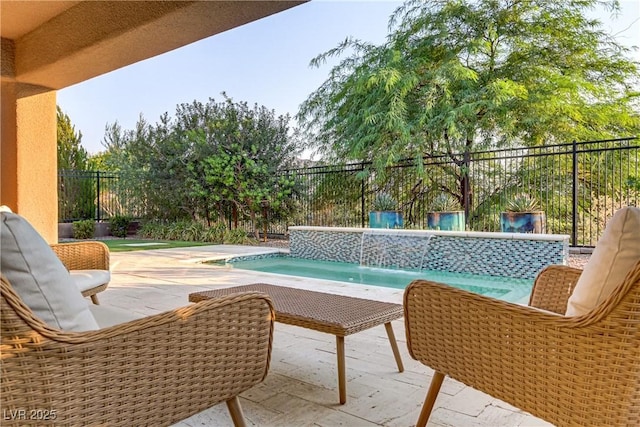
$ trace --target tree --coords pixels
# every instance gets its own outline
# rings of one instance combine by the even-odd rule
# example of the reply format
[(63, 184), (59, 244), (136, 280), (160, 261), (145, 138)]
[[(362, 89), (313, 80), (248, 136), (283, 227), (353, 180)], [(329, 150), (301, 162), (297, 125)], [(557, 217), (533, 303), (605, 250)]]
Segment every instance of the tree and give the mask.
[(82, 132), (76, 132), (75, 127), (71, 122), (70, 117), (57, 106), (57, 148), (58, 170), (86, 170), (88, 163), (88, 152), (81, 146)]
[(618, 44), (602, 31), (600, 21), (586, 18), (586, 11), (601, 4), (616, 12), (619, 6), (616, 0), (515, 1), (511, 0), (412, 0), (397, 9), (390, 19), (390, 33), (385, 43), (377, 46), (350, 39), (313, 59), (312, 66), (318, 66), (331, 57), (348, 54), (331, 72), (328, 79), (302, 104), (298, 118), (326, 155), (335, 159), (371, 160), (379, 176), (385, 177), (385, 168), (404, 158), (414, 158), (419, 169), (424, 157), (449, 156), (456, 166), (448, 172), (457, 178), (458, 188), (443, 189), (453, 194), (468, 208), (469, 183), (465, 156), (473, 150), (509, 146), (529, 145), (627, 136), (640, 130), (639, 64), (627, 59), (628, 49)]
[(146, 163), (148, 146), (147, 141), (150, 130), (147, 123), (141, 115), (134, 130), (123, 130), (121, 126), (117, 121), (112, 124), (107, 124), (102, 144), (105, 150), (91, 159), (92, 163), (99, 166), (99, 170), (117, 173), (118, 178), (113, 180), (109, 179), (103, 181), (101, 188), (101, 206), (105, 211), (106, 216), (128, 215), (135, 217), (142, 217), (151, 212), (152, 207), (156, 207), (169, 216), (166, 206), (158, 206), (155, 192), (151, 190), (147, 174), (139, 168)]
[(265, 107), (256, 105), (251, 108), (245, 102), (235, 102), (224, 94), (224, 101), (218, 103), (212, 99), (206, 104), (195, 102), (189, 105), (183, 104), (178, 108), (175, 132), (188, 141), (193, 154), (192, 161), (187, 162), (187, 187), (190, 191), (190, 195), (199, 199), (204, 209), (204, 217), (210, 218), (210, 208), (216, 208), (222, 217), (225, 208), (231, 207), (235, 227), (238, 223), (238, 214), (248, 216), (257, 231), (257, 215), (267, 206), (272, 214), (281, 215), (291, 209), (290, 197), (293, 191), (293, 181), (276, 173), (290, 166), (299, 151), (295, 135), (289, 135), (289, 116), (277, 116)]
[(225, 218), (230, 210), (237, 226), (239, 216), (249, 218), (257, 230), (257, 218), (266, 205), (274, 217), (286, 217), (292, 208), (293, 179), (277, 173), (291, 166), (299, 149), (299, 140), (289, 127), (290, 116), (276, 116), (274, 111), (258, 105), (250, 107), (245, 102), (235, 102), (225, 95), (222, 103), (210, 98), (207, 103), (195, 102), (177, 106), (174, 119), (164, 114), (156, 125), (149, 125), (141, 119), (135, 131), (123, 131), (116, 125), (110, 126), (104, 141), (110, 160), (118, 163), (120, 170), (135, 178), (139, 194), (145, 194), (151, 212), (155, 217), (173, 220), (187, 218), (209, 222)]
[(57, 105), (57, 153), (58, 169), (60, 173), (59, 182), (59, 215), (61, 219), (73, 219), (77, 220), (88, 219), (93, 219), (95, 215), (95, 202), (96, 194), (93, 177), (86, 174), (89, 165), (88, 154), (81, 144), (82, 134), (76, 131), (69, 116), (63, 112), (61, 108)]

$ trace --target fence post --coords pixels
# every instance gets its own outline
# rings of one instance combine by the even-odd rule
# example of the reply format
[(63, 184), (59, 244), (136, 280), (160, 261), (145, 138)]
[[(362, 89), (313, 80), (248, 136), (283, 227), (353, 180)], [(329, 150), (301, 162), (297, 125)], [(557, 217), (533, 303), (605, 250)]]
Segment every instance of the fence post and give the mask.
[[(361, 180), (361, 228), (365, 228), (365, 198), (365, 181), (363, 177)], [(364, 170), (364, 165), (362, 165), (362, 170)]]
[(97, 211), (96, 212), (96, 221), (100, 222), (101, 218), (101, 213), (100, 198), (101, 200), (100, 193), (100, 170), (96, 171), (96, 201), (97, 199), (96, 207)]
[(470, 210), (470, 181), (469, 177), (470, 173), (470, 153), (467, 148), (464, 153), (463, 165), (462, 169), (463, 179), (463, 199), (465, 218), (465, 228), (469, 224)]
[(571, 244), (573, 246), (577, 246), (577, 236), (578, 232), (577, 228), (578, 218), (578, 167), (577, 144), (575, 140), (573, 140), (572, 145), (572, 214), (572, 221)]

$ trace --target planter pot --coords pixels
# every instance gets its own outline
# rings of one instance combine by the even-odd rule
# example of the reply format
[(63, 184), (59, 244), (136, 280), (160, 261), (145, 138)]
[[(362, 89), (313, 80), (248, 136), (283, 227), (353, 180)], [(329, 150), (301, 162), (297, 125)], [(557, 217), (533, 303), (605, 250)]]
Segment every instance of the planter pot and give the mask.
[(546, 217), (544, 211), (538, 211), (534, 212), (502, 212), (500, 219), (502, 232), (525, 233), (533, 233), (537, 234), (546, 233)]
[[(58, 223), (58, 238), (73, 238), (73, 227), (72, 223)], [(104, 237), (110, 235), (110, 228), (109, 223), (101, 222), (95, 222), (94, 237)]]
[(373, 211), (369, 213), (369, 228), (403, 228), (403, 216), (401, 212), (397, 211)]
[(445, 212), (433, 212), (427, 213), (427, 228), (433, 230), (460, 231), (465, 231), (465, 215), (464, 211), (447, 211)]
[(127, 231), (127, 236), (129, 236), (136, 235), (138, 231), (140, 228), (140, 221), (131, 221), (129, 224)]
[(94, 236), (97, 237), (102, 237), (109, 236), (111, 232), (110, 225), (109, 223), (103, 222), (96, 222), (94, 232)]

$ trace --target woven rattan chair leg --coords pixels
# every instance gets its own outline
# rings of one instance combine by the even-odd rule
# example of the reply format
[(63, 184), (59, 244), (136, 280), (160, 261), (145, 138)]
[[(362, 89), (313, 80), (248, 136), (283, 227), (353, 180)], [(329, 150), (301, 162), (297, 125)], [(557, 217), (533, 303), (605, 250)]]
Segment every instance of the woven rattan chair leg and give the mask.
[(246, 425), (243, 414), (239, 399), (237, 396), (236, 396), (226, 401), (227, 406), (234, 425), (236, 427), (246, 427)]
[(433, 376), (428, 392), (426, 397), (418, 420), (415, 427), (425, 427), (432, 411), (434, 405), (441, 386), (444, 379), (444, 374), (436, 371)]
[(90, 296), (90, 297), (93, 303), (93, 304), (98, 305), (99, 305), (99, 301), (97, 295), (95, 294), (93, 295)]
[(345, 358), (344, 337), (340, 336), (336, 336), (337, 359), (338, 369), (339, 400), (340, 404), (346, 404), (346, 365)]
[(395, 336), (393, 331), (392, 324), (389, 322), (385, 324), (386, 331), (392, 348), (392, 349), (398, 368), (399, 372), (403, 372), (404, 368)]

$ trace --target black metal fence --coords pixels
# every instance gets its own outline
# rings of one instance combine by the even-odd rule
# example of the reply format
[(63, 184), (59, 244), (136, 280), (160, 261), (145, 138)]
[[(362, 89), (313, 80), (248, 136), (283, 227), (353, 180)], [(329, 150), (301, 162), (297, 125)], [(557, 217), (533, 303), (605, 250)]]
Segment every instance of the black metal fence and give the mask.
[[(561, 144), (540, 147), (507, 149), (425, 157), (419, 167), (412, 161), (401, 162), (387, 170), (384, 176), (376, 175), (369, 163), (308, 167), (282, 172), (296, 179), (297, 191), (294, 197), (298, 207), (294, 215), (286, 220), (268, 221), (267, 234), (285, 234), (289, 225), (345, 226), (366, 227), (374, 197), (381, 192), (387, 192), (395, 198), (409, 228), (426, 228), (426, 213), (435, 209), (434, 203), (443, 193), (457, 200), (460, 209), (465, 210), (467, 230), (477, 231), (500, 231), (499, 218), (508, 201), (518, 194), (527, 194), (535, 198), (547, 217), (547, 233), (570, 234), (572, 246), (594, 246), (604, 227), (606, 220), (619, 208), (628, 205), (640, 205), (640, 140), (635, 138)], [(145, 216), (145, 196), (131, 191), (133, 186), (117, 174), (96, 172), (61, 171), (59, 175), (59, 213), (61, 222), (92, 218), (101, 221), (115, 215), (126, 215), (141, 218)], [(255, 225), (248, 221), (240, 221), (238, 225), (250, 231)]]
[(570, 234), (572, 246), (594, 246), (604, 227), (606, 220), (619, 208), (629, 205), (640, 205), (640, 141), (636, 138), (618, 139), (553, 145), (540, 147), (508, 149), (424, 157), (421, 169), (412, 161), (402, 162), (388, 169), (384, 177), (375, 177), (373, 172), (367, 173), (371, 163), (350, 164), (342, 166), (319, 166), (290, 171), (299, 181), (303, 189), (299, 197), (299, 216), (293, 219), (295, 225), (346, 226), (366, 227), (374, 196), (382, 191), (391, 194), (396, 200), (405, 220), (405, 228), (426, 228), (426, 214), (434, 209), (435, 202), (443, 193), (457, 200), (459, 208), (465, 211), (467, 229), (475, 231), (500, 231), (500, 215), (509, 200), (520, 193), (534, 197), (547, 217), (547, 233)]
[(98, 221), (106, 220), (117, 215), (141, 218), (145, 216), (143, 198), (133, 190), (131, 185), (117, 173), (94, 171), (62, 170), (58, 172), (58, 210), (59, 222), (71, 222), (79, 220), (90, 219)]

